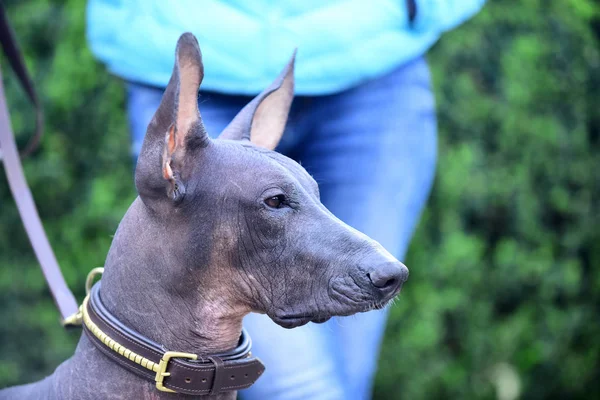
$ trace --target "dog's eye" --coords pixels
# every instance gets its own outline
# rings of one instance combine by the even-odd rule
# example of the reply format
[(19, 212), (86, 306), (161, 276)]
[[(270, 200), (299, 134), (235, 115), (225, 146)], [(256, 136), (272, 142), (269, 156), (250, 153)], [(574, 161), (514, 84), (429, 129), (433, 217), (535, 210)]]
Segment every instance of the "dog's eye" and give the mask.
[(285, 196), (281, 194), (276, 196), (270, 197), (264, 200), (265, 204), (270, 207), (273, 208), (280, 208), (284, 205), (285, 201)]

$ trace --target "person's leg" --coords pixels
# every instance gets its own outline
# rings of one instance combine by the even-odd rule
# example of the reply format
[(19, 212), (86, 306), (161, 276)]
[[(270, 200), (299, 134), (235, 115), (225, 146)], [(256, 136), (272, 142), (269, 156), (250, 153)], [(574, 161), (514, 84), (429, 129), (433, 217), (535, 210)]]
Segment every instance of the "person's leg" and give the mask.
[[(320, 186), (322, 201), (330, 211), (345, 222), (378, 241), (389, 251), (402, 260), (414, 229), (428, 196), (434, 175), (436, 159), (436, 125), (434, 101), (427, 64), (422, 58), (407, 64), (389, 75), (343, 93), (314, 100), (312, 117), (315, 129), (305, 138), (299, 158), (303, 165), (315, 178)], [(335, 337), (339, 362), (338, 368), (343, 370), (346, 399), (370, 399), (372, 382), (376, 369), (380, 343), (384, 331), (387, 312), (373, 311), (355, 316), (333, 319), (326, 324)]]
[(265, 373), (261, 377), (253, 386), (240, 392), (241, 398), (245, 400), (341, 400), (346, 398), (342, 380), (343, 376), (337, 365), (334, 352), (333, 336), (324, 323), (320, 325), (311, 323), (304, 326), (292, 329), (285, 329), (277, 325), (267, 315), (251, 314), (244, 319), (244, 326), (249, 332), (253, 341), (253, 353), (262, 360), (266, 367)]

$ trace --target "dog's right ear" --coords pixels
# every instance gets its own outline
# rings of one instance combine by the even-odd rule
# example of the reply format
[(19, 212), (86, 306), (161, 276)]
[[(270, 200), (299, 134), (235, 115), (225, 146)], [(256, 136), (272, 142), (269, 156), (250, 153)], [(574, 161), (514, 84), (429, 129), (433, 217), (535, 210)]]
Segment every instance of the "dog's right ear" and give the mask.
[(175, 63), (170, 81), (163, 95), (160, 105), (148, 127), (137, 165), (135, 177), (136, 187), (143, 201), (149, 206), (156, 200), (164, 200), (176, 203), (180, 202), (185, 195), (186, 183), (195, 159), (203, 148), (209, 145), (210, 140), (204, 128), (198, 108), (198, 91), (204, 75), (201, 52), (197, 41), (193, 34), (185, 33), (178, 39), (175, 55)]
[(274, 150), (283, 135), (294, 94), (294, 67), (296, 52), (295, 50), (290, 60), (278, 77), (274, 80), (270, 86), (258, 95), (240, 111), (220, 135), (220, 139), (249, 141), (258, 146)]

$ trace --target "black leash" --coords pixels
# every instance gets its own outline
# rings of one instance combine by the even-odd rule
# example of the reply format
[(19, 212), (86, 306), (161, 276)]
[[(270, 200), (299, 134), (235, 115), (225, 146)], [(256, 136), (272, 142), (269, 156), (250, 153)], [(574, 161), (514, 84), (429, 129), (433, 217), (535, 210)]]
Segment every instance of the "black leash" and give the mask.
[(20, 82), (27, 95), (35, 109), (36, 115), (36, 127), (34, 135), (30, 138), (25, 148), (21, 153), (21, 157), (26, 157), (32, 153), (39, 145), (43, 132), (43, 106), (39, 100), (33, 84), (26, 69), (24, 60), (15, 38), (14, 34), (8, 22), (4, 7), (0, 1), (0, 43), (10, 65)]

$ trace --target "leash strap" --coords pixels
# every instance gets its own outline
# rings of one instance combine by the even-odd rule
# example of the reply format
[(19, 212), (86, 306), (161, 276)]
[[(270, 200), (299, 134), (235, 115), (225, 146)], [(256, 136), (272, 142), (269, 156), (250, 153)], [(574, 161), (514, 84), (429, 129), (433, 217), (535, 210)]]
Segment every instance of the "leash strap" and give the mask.
[(0, 1), (0, 43), (11, 67), (15, 73), (32, 104), (34, 105), (36, 114), (36, 125), (35, 134), (31, 137), (21, 155), (22, 157), (26, 157), (34, 151), (38, 146), (43, 133), (43, 107), (37, 96), (34, 86), (27, 72), (23, 58), (14, 35), (10, 26), (2, 3)]
[[(67, 286), (44, 230), (30, 190), (27, 184), (12, 130), (2, 81), (0, 78), (0, 148), (6, 176), (13, 196), (23, 223), (52, 295), (61, 315), (63, 321), (77, 312), (78, 308), (75, 298)], [(9, 26), (1, 2), (0, 5), (0, 42), (11, 65), (22, 84), (29, 97), (36, 107), (36, 134), (29, 142), (23, 154), (31, 152), (39, 141), (42, 129), (42, 110), (26, 70), (21, 56)]]

